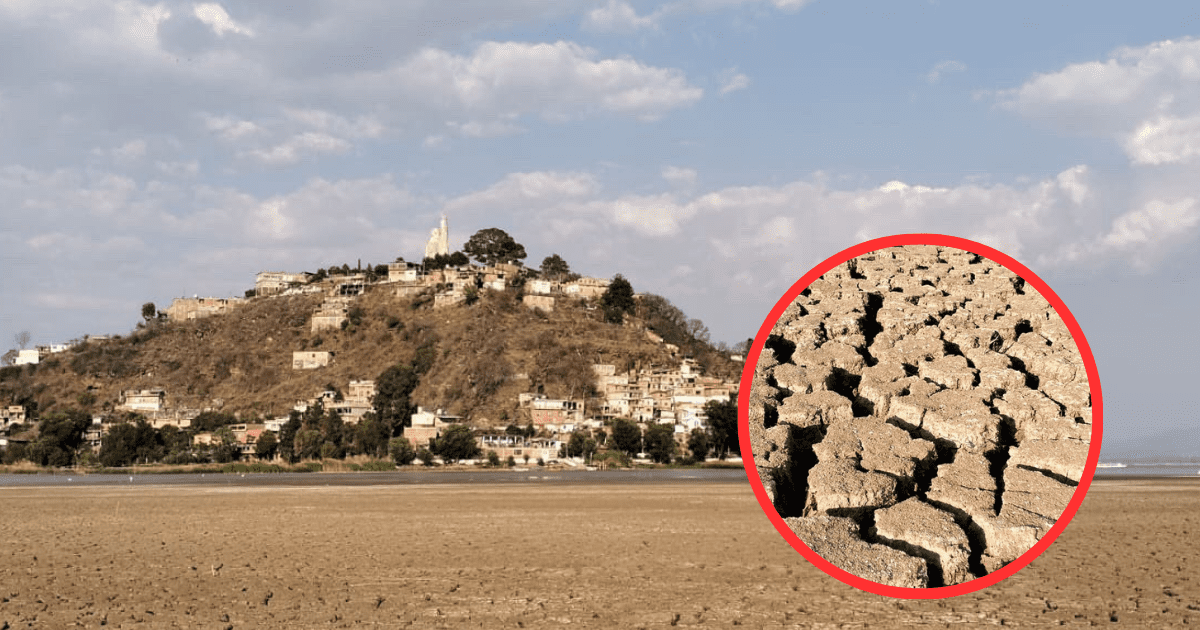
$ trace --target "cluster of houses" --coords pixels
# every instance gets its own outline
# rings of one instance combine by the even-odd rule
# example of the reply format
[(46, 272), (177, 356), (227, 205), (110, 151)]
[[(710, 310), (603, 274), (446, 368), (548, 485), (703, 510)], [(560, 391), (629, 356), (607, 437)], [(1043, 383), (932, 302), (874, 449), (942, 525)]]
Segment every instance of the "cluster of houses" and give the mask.
[[(540, 394), (528, 393), (518, 395), (519, 424), (534, 426), (536, 436), (483, 434), (476, 437), (483, 451), (495, 451), (503, 458), (553, 460), (573, 431), (601, 429), (608, 420), (628, 418), (642, 424), (672, 424), (681, 444), (693, 429), (705, 427), (704, 405), (710, 401), (728, 399), (738, 384), (704, 376), (693, 359), (680, 358), (676, 364), (656, 367), (640, 367), (618, 374), (615, 365), (594, 364), (597, 395), (578, 399), (552, 399)], [(348, 321), (354, 299), (372, 284), (401, 296), (432, 295), (434, 308), (454, 305), (483, 290), (505, 290), (521, 275), (522, 267), (510, 264), (454, 266), (427, 270), (423, 265), (398, 261), (387, 265), (387, 275), (357, 273), (334, 275), (316, 281), (313, 273), (269, 271), (257, 273), (253, 294), (257, 298), (322, 292), (326, 298), (311, 316), (312, 332), (341, 328)], [(530, 279), (524, 283), (523, 303), (531, 308), (553, 311), (557, 300), (602, 297), (610, 283), (606, 278), (576, 277), (559, 281), (547, 278)], [(123, 391), (117, 410), (139, 413), (156, 428), (171, 426), (186, 430), (203, 410), (168, 405), (167, 392), (160, 388)], [(357, 424), (373, 407), (375, 384), (369, 380), (351, 380), (345, 392), (325, 390), (308, 400), (297, 401), (293, 408), (301, 412), (318, 403), (337, 412), (347, 424)], [(250, 298), (193, 297), (175, 299), (163, 313), (170, 321), (185, 321), (226, 314), (245, 304)], [(426, 446), (448, 427), (465, 419), (419, 406), (404, 434), (416, 448)], [(266, 432), (280, 432), (289, 417), (281, 415), (258, 424), (237, 424), (229, 427), (243, 453), (253, 453), (258, 438)], [(297, 351), (292, 354), (292, 369), (307, 370), (327, 367), (335, 356), (329, 351)], [(425, 258), (448, 254), (448, 224), (444, 216), (439, 227), (432, 231)], [(72, 344), (58, 344), (19, 352), (15, 364), (37, 363), (48, 355), (69, 349)], [(84, 437), (97, 451), (109, 425), (102, 416), (95, 416)], [(0, 409), (0, 429), (25, 421), (25, 409), (17, 405)], [(210, 431), (193, 435), (194, 444), (212, 444), (216, 438)], [(647, 331), (652, 340), (662, 344), (664, 340)], [(665, 344), (674, 357), (679, 349)]]

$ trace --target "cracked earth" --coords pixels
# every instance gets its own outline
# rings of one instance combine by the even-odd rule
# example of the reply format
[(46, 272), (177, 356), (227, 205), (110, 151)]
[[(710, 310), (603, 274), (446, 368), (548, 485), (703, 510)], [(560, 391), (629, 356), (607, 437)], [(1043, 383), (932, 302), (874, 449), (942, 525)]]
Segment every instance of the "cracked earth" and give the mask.
[(778, 513), (805, 544), (834, 565), (871, 581), (895, 586), (921, 588), (953, 585), (986, 575), (1015, 560), (1044, 536), (1066, 508), (1083, 474), (1092, 431), (1090, 391), (1084, 363), (1065, 323), (1045, 298), (1002, 265), (963, 250), (933, 246), (905, 246), (875, 251), (843, 263), (812, 283), (776, 322), (756, 367), (749, 416), (751, 443), (759, 476)]

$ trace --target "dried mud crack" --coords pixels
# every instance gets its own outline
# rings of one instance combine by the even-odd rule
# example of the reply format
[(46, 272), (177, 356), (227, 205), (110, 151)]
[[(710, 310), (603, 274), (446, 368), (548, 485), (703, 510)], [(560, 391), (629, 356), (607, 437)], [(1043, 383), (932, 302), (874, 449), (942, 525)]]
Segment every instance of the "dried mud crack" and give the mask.
[(812, 283), (775, 323), (756, 368), (749, 413), (751, 443), (759, 476), (777, 511), (800, 539), (829, 562), (853, 574), (882, 584), (921, 588), (957, 584), (988, 574), (1015, 560), (1045, 535), (1067, 506), (1082, 475), (1091, 436), (1091, 399), (1084, 362), (1065, 323), (1046, 299), (1005, 267), (967, 251), (935, 246), (905, 246), (875, 251), (843, 263)]

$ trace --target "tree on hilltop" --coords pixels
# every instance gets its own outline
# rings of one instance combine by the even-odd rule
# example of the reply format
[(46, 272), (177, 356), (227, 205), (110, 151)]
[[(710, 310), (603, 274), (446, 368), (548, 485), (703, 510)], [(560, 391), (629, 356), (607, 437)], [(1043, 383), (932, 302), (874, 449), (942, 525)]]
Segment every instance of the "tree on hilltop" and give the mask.
[(141, 306), (141, 316), (147, 323), (156, 317), (157, 311), (155, 304), (152, 302), (147, 302)]
[(563, 279), (571, 274), (569, 266), (565, 260), (555, 253), (545, 258), (542, 262), (540, 268), (540, 272), (543, 277), (547, 279), (556, 280)]
[(459, 251), (448, 254), (438, 254), (431, 258), (427, 258), (423, 259), (423, 265), (426, 271), (442, 269), (449, 267), (461, 267), (469, 264), (469, 259), (465, 253)]
[(617, 274), (601, 298), (605, 321), (618, 324), (623, 323), (625, 314), (632, 313), (636, 305), (632, 286), (621, 274)]
[(493, 266), (500, 263), (520, 264), (527, 256), (524, 246), (516, 242), (509, 234), (498, 228), (488, 228), (476, 232), (463, 247), (462, 251), (473, 259), (486, 266)]

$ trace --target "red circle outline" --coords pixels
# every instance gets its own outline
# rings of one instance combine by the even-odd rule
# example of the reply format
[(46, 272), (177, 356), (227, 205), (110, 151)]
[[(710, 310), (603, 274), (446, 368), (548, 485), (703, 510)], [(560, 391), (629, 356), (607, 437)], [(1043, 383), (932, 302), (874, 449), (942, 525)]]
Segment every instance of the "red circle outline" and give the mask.
[[(907, 599), (940, 599), (967, 594), (993, 585), (1019, 571), (1045, 551), (1062, 532), (1076, 513), (1090, 487), (1098, 461), (1102, 442), (1103, 404), (1099, 376), (1093, 355), (1078, 323), (1061, 299), (1043, 280), (1022, 264), (998, 250), (964, 238), (930, 233), (913, 233), (876, 238), (848, 248), (828, 258), (809, 271), (780, 298), (760, 328), (746, 357), (739, 388), (738, 411), (740, 449), (747, 476), (761, 507), (780, 534), (805, 558), (829, 575), (848, 585), (877, 595)], [(784, 311), (804, 289), (829, 270), (850, 259), (876, 250), (903, 245), (932, 245), (956, 248), (980, 255), (1000, 264), (1021, 277), (1047, 299), (1068, 328), (1085, 364), (1092, 403), (1092, 430), (1087, 461), (1080, 481), (1067, 507), (1047, 533), (1034, 546), (1008, 565), (985, 576), (958, 584), (933, 588), (905, 588), (877, 583), (855, 575), (835, 566), (805, 545), (786, 524), (769, 499), (759, 477), (750, 442), (748, 407), (755, 370), (766, 339)]]

